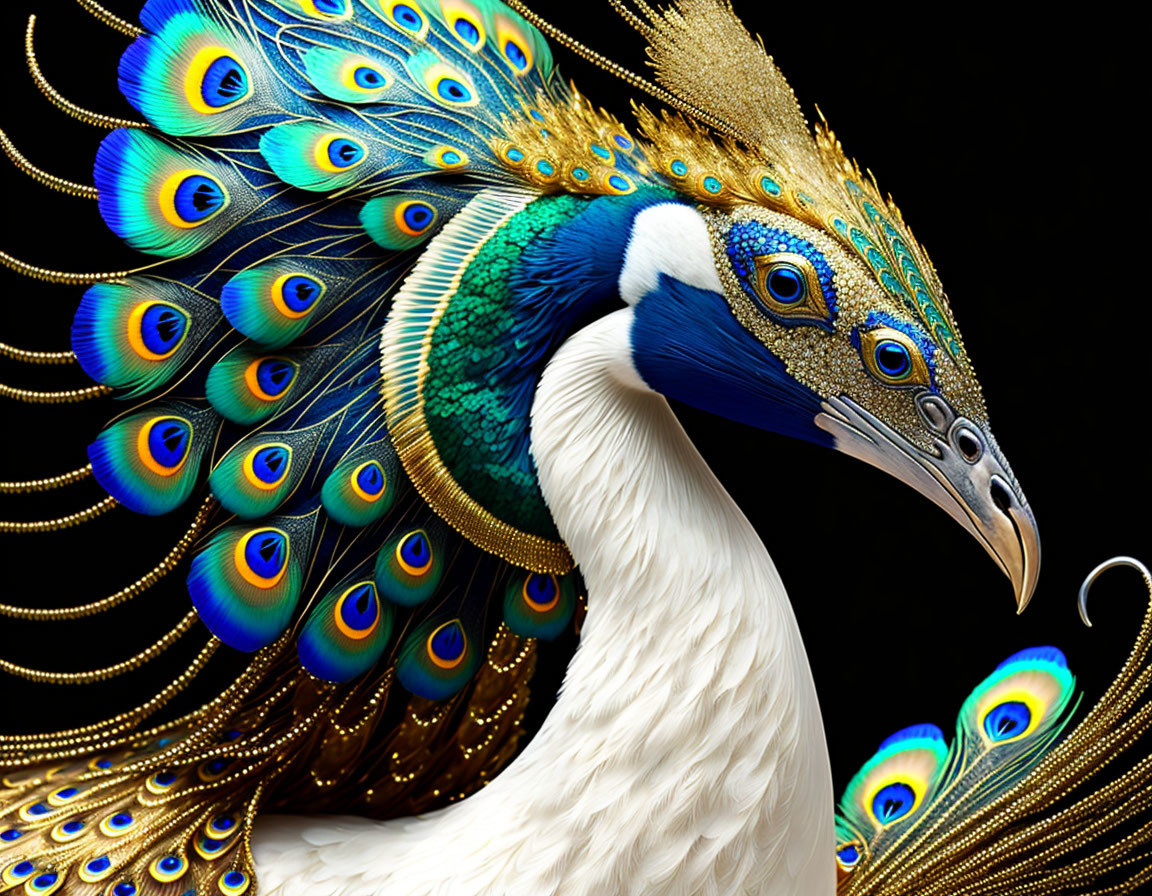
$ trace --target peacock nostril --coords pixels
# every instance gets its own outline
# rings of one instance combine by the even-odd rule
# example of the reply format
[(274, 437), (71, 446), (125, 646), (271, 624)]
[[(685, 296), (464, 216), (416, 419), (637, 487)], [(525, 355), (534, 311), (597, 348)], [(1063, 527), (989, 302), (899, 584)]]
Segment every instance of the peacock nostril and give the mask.
[(974, 463), (981, 455), (983, 451), (983, 447), (981, 442), (971, 431), (965, 430), (960, 430), (956, 435), (955, 440), (958, 449), (964, 458), (970, 463)]
[(992, 501), (999, 510), (1007, 515), (1013, 505), (1014, 501), (1013, 495), (1007, 487), (998, 479), (993, 479), (990, 488)]

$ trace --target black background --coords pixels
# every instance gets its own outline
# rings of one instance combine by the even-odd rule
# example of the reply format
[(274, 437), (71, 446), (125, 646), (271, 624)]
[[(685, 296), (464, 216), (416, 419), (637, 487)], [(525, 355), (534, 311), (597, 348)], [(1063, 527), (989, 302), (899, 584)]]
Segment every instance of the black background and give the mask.
[[(1009, 583), (971, 537), (912, 491), (854, 460), (678, 408), (693, 439), (762, 534), (792, 596), (821, 696), (838, 790), (884, 735), (906, 724), (932, 720), (948, 729), (965, 693), (1006, 655), (1025, 646), (1054, 642), (1065, 650), (1090, 700), (1100, 694), (1128, 651), (1142, 611), (1141, 586), (1133, 573), (1111, 573), (1094, 593), (1092, 632), (1079, 625), (1074, 608), (1076, 588), (1091, 566), (1116, 553), (1152, 558), (1147, 518), (1152, 485), (1148, 459), (1147, 329), (1148, 154), (1137, 134), (1145, 126), (1147, 78), (1135, 21), (1098, 6), (1083, 7), (1077, 19), (1012, 17), (966, 4), (900, 15), (861, 5), (849, 13), (817, 3), (770, 4), (736, 2), (750, 29), (760, 33), (812, 118), (817, 102), (845, 146), (895, 197), (941, 273), (988, 399), (994, 431), (1033, 505), (1044, 547), (1041, 581), (1030, 610), (1016, 617)], [(38, 54), (47, 77), (70, 99), (99, 112), (136, 117), (116, 91), (116, 59), (128, 41), (65, 0), (8, 0), (0, 11), (0, 124), (33, 162), (60, 176), (91, 183), (91, 162), (102, 131), (68, 118), (39, 96), (22, 63), (26, 15), (39, 13)], [(146, 572), (183, 530), (187, 519), (145, 520), (121, 509), (77, 531), (52, 535), (0, 536), (0, 601), (57, 606), (97, 599)], [(126, 268), (138, 261), (103, 228), (93, 202), (56, 195), (6, 166), (0, 169), (4, 224), (0, 247), (36, 264), (78, 271)], [(43, 668), (72, 669), (106, 664), (143, 648), (188, 610), (179, 571), (163, 586), (103, 620), (37, 626), (0, 617), (0, 656)], [(110, 399), (79, 406), (38, 408), (3, 400), (0, 480), (46, 476), (84, 465), (84, 446), (117, 407)], [(104, 690), (36, 688), (0, 675), (7, 730), (30, 730), (92, 720), (112, 707), (123, 708), (182, 665), (201, 643), (197, 636), (162, 660)], [(64, 349), (80, 289), (35, 283), (0, 270), (0, 340), (26, 348)], [(573, 34), (630, 68), (643, 68), (642, 44), (602, 1), (536, 6)], [(0, 497), (0, 519), (29, 519), (66, 513), (100, 500), (99, 488), (89, 484), (34, 498)], [(563, 70), (595, 101), (626, 118), (629, 90), (556, 47)], [(0, 359), (0, 381), (35, 388), (82, 384), (78, 369), (29, 368)], [(107, 6), (133, 20), (138, 0), (109, 1)], [(539, 680), (546, 691), (561, 674), (556, 662)]]

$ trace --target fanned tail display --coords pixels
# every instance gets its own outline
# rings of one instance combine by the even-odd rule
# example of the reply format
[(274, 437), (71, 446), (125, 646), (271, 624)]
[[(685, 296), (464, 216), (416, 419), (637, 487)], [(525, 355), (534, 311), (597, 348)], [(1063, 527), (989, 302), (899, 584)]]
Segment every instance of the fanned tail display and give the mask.
[[(147, 703), (105, 723), (43, 736), (0, 737), (0, 892), (22, 887), (29, 893), (244, 893), (254, 883), (248, 839), (257, 807), (304, 804), (385, 816), (419, 811), (462, 798), (500, 770), (517, 748), (539, 640), (571, 630), (580, 590), (578, 577), (517, 568), (470, 546), (411, 490), (389, 434), (381, 391), (379, 335), (394, 294), (421, 246), (485, 189), (530, 188), (504, 157), (508, 121), (539, 119), (538, 102), (568, 103), (570, 90), (555, 77), (549, 47), (521, 17), (494, 0), (306, 0), (149, 0), (119, 70), (120, 90), (150, 126), (114, 129), (98, 147), (94, 191), (105, 223), (130, 246), (163, 262), (143, 272), (96, 277), (81, 299), (71, 332), (75, 359), (92, 379), (139, 403), (109, 424), (89, 446), (90, 474), (117, 502), (142, 515), (174, 513), (205, 488), (213, 495), (174, 558), (118, 599), (91, 604), (85, 615), (118, 606), (161, 578), (200, 535), (186, 577), (193, 607), (211, 637), (191, 666)], [(143, 725), (199, 674), (222, 644), (253, 656), (229, 689), (194, 714), (149, 729)], [(99, 681), (140, 664), (140, 658), (86, 678), (4, 667), (42, 680)], [(58, 618), (50, 611), (4, 607), (27, 618)], [(190, 628), (189, 619), (153, 656)]]

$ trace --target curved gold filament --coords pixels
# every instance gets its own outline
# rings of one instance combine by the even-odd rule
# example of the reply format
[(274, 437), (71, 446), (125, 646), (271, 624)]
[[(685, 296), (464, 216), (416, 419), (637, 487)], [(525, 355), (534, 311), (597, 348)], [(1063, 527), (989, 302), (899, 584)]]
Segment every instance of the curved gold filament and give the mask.
[(71, 116), (90, 125), (109, 129), (126, 128), (148, 128), (148, 123), (114, 117), (92, 112), (73, 103), (63, 96), (47, 81), (40, 68), (34, 52), (34, 31), (36, 15), (29, 16), (25, 40), (26, 61), (34, 81), (42, 93), (56, 106)]
[(56, 391), (42, 391), (28, 390), (0, 383), (0, 397), (8, 398), (25, 403), (38, 404), (61, 404), (76, 403), (105, 396), (113, 392), (112, 387), (101, 385), (90, 386), (79, 389)]
[(109, 272), (95, 272), (87, 273), (65, 272), (39, 267), (20, 260), (4, 251), (0, 251), (0, 264), (24, 276), (45, 282), (67, 285), (85, 285), (125, 278), (135, 272), (128, 270)]
[(50, 174), (40, 169), (27, 160), (19, 151), (4, 131), (0, 129), (0, 146), (16, 167), (31, 178), (42, 184), (65, 194), (82, 198), (97, 199), (98, 193), (95, 187), (70, 181)]
[[(198, 676), (222, 644), (213, 635), (184, 671), (148, 700), (133, 709), (108, 719), (76, 728), (43, 733), (15, 735), (0, 734), (0, 761), (12, 768), (38, 764), (48, 758), (70, 758), (85, 755), (99, 749), (114, 749), (122, 745), (124, 739), (117, 736), (128, 730), (132, 739), (147, 736), (148, 732), (130, 732), (142, 721), (157, 712), (186, 688)], [(196, 712), (162, 727), (171, 727), (212, 710), (216, 704), (214, 700)], [(247, 672), (242, 672), (238, 682), (245, 682)]]
[[(53, 621), (77, 619), (98, 614), (118, 606), (146, 591), (177, 567), (190, 548), (200, 536), (215, 505), (215, 498), (209, 497), (203, 503), (189, 528), (164, 558), (145, 575), (111, 595), (96, 601), (72, 607), (56, 608), (22, 607), (0, 603), (0, 616), (37, 621)], [(90, 466), (84, 469), (91, 472)]]
[(15, 361), (31, 364), (44, 365), (62, 365), (75, 363), (76, 359), (74, 353), (70, 351), (57, 351), (49, 352), (25, 350), (0, 342), (0, 355)]
[(117, 16), (104, 8), (94, 0), (77, 0), (78, 4), (86, 11), (106, 25), (121, 33), (131, 37), (138, 37), (145, 33), (143, 29)]
[(32, 480), (16, 481), (0, 481), (0, 494), (18, 494), (49, 491), (86, 479), (92, 474), (92, 468), (89, 464), (83, 467), (64, 474)]
[(36, 682), (63, 685), (77, 685), (98, 683), (121, 675), (136, 669), (160, 655), (179, 640), (192, 626), (199, 619), (196, 611), (192, 610), (182, 619), (178, 625), (149, 647), (128, 659), (103, 668), (82, 672), (51, 672), (29, 668), (0, 658), (0, 670), (17, 677)]
[[(506, 0), (507, 4), (547, 36), (582, 58), (635, 88), (643, 91), (662, 103), (687, 115), (729, 137), (737, 138), (738, 134), (730, 125), (682, 100), (671, 92), (614, 62), (573, 38), (528, 8), (519, 0)], [(616, 8), (630, 22), (636, 17), (621, 6)]]
[(116, 506), (118, 502), (112, 496), (108, 496), (95, 505), (78, 512), (57, 519), (37, 521), (0, 521), (0, 533), (38, 533), (56, 531), (77, 526), (96, 518)]

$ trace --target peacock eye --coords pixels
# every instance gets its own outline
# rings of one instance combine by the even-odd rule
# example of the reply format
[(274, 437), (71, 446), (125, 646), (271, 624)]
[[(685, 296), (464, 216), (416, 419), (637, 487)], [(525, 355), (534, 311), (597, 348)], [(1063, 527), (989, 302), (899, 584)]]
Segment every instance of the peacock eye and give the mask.
[(883, 327), (860, 333), (860, 350), (865, 367), (872, 376), (886, 385), (899, 387), (930, 386), (930, 372), (921, 350), (908, 335), (896, 329)]
[(783, 323), (817, 323), (827, 325), (831, 315), (819, 274), (813, 264), (806, 256), (788, 251), (754, 257), (755, 277), (753, 284), (756, 297), (764, 309)]
[(891, 339), (878, 343), (874, 351), (877, 366), (885, 376), (894, 379), (903, 379), (911, 372), (911, 359), (907, 348)]
[(795, 267), (786, 263), (779, 263), (769, 270), (765, 278), (765, 287), (771, 297), (782, 304), (791, 305), (802, 300), (806, 292), (803, 276)]

